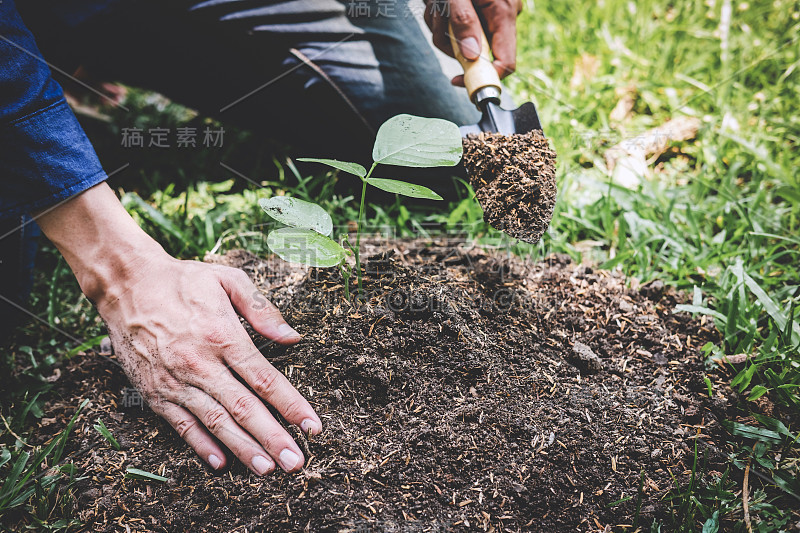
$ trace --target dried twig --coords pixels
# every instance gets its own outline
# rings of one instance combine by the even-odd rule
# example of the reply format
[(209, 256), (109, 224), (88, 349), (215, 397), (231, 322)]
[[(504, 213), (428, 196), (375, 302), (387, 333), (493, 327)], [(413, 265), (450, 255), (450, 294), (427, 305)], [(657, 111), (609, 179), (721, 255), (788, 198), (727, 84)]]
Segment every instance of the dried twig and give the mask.
[(748, 460), (745, 470), (743, 482), (742, 497), (744, 518), (744, 522), (748, 533), (752, 533), (752, 529), (749, 512), (749, 476), (752, 459), (752, 456)]
[(5, 417), (0, 413), (0, 418), (2, 418), (2, 422), (9, 433), (25, 446), (33, 448), (34, 446), (28, 443), (24, 440), (11, 429)]

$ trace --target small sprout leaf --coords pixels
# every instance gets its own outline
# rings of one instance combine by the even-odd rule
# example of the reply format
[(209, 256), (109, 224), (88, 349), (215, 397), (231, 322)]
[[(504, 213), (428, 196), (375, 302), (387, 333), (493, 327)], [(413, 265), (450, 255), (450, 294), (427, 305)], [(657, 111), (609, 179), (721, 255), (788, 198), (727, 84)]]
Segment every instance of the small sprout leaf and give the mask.
[(97, 418), (97, 423), (93, 426), (95, 430), (99, 432), (109, 443), (115, 450), (120, 450), (120, 444), (113, 435), (100, 418)]
[(139, 480), (150, 481), (167, 482), (168, 478), (132, 467), (127, 467), (125, 477), (129, 479), (135, 479)]
[(0, 451), (0, 467), (1, 467), (7, 463), (11, 458), (11, 452), (7, 449), (4, 446)]
[(752, 389), (747, 399), (749, 401), (754, 401), (760, 398), (770, 390), (762, 385), (755, 385)]
[(726, 420), (720, 423), (733, 435), (740, 436), (750, 439), (766, 442), (780, 442), (781, 439), (779, 434), (775, 431)]
[(109, 336), (104, 334), (93, 338), (86, 341), (80, 344), (67, 352), (67, 357), (69, 358), (73, 357), (79, 353), (96, 347), (100, 346), (102, 340)]
[(719, 512), (717, 509), (710, 518), (708, 518), (704, 524), (702, 529), (702, 533), (718, 533), (719, 529)]
[(715, 310), (702, 306), (693, 305), (685, 304), (680, 304), (675, 306), (674, 313), (681, 312), (698, 313), (702, 315), (709, 315), (723, 323), (727, 323), (727, 317), (721, 313)]
[(307, 158), (298, 158), (297, 161), (321, 163), (357, 176), (362, 178), (366, 176), (367, 172), (365, 168), (359, 164), (341, 161), (333, 159)]
[(346, 252), (340, 245), (331, 239), (316, 232), (305, 229), (293, 228), (282, 228), (271, 232), (267, 238), (267, 244), (271, 251), (275, 253), (285, 261), (304, 264), (314, 267), (333, 267), (339, 265), (345, 258)]
[(279, 222), (295, 228), (312, 230), (326, 236), (331, 234), (333, 230), (333, 223), (329, 214), (317, 204), (291, 197), (283, 196), (276, 196), (269, 198), (263, 198), (259, 200), (260, 207), (270, 216)]
[(391, 118), (382, 124), (378, 131), (373, 150), (373, 158), (376, 163), (410, 167), (455, 166), (462, 158), (462, 139), (458, 126), (446, 120), (420, 117), (403, 114)]
[(396, 180), (380, 178), (369, 178), (367, 181), (368, 184), (388, 192), (398, 194), (409, 197), (437, 200), (442, 200), (443, 198), (435, 192), (428, 188), (423, 186)]

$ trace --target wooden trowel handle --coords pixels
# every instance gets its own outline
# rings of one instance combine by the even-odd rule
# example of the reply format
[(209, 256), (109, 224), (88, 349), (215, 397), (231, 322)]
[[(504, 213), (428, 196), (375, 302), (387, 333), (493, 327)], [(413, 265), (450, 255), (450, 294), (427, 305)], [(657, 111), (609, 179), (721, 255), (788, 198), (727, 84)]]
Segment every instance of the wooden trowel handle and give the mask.
[(453, 30), (452, 23), (448, 27), (454, 55), (464, 69), (464, 81), (470, 100), (475, 104), (475, 93), (481, 89), (488, 87), (495, 87), (499, 96), (501, 89), (500, 80), (496, 70), (492, 64), (492, 57), (490, 47), (485, 34), (482, 29), (480, 33), (481, 51), (480, 56), (474, 60), (468, 60), (462, 55), (460, 47)]

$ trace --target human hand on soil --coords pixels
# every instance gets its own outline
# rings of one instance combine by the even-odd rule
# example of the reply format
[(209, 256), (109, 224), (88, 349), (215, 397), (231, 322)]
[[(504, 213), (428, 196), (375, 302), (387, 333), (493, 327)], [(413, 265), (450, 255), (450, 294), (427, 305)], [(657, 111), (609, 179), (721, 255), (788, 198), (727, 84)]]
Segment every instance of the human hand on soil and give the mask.
[[(481, 19), (485, 21), (488, 39), (494, 58), (493, 64), (501, 79), (514, 72), (516, 68), (516, 19), (522, 9), (521, 0), (459, 0), (426, 0), (425, 20), (433, 34), (433, 42), (435, 46), (450, 56), (454, 56), (451, 44), (448, 25), (452, 23), (454, 33), (464, 57), (471, 60), (478, 59), (481, 50), (480, 41)], [(463, 76), (459, 75), (453, 78), (452, 83), (459, 86), (464, 86)]]
[(154, 411), (166, 419), (180, 435), (214, 470), (223, 468), (227, 460), (220, 442), (253, 471), (262, 476), (279, 466), (288, 472), (300, 469), (305, 461), (297, 444), (264, 405), (262, 399), (275, 408), (285, 420), (314, 435), (322, 431), (321, 421), (310, 405), (260, 353), (239, 321), (237, 311), (264, 337), (283, 344), (296, 343), (301, 337), (284, 321), (276, 307), (263, 297), (242, 270), (222, 266), (174, 259), (139, 228), (122, 207), (111, 189), (103, 183), (40, 215), (37, 222), (65, 257), (85, 293), (93, 301), (106, 324), (119, 361)]
[[(236, 310), (263, 336), (282, 344), (295, 344), (301, 337), (283, 319), (278, 309), (261, 295), (245, 273), (239, 269), (190, 261), (179, 261), (165, 254), (145, 260), (136, 278), (118, 286), (113, 297), (97, 302), (98, 311), (107, 323), (112, 344), (133, 385), (139, 389), (154, 412), (165, 418), (191, 447), (216, 470), (225, 464), (225, 455), (218, 442), (222, 443), (253, 471), (262, 475), (275, 470), (275, 462), (286, 471), (297, 471), (304, 463), (302, 451), (263, 403), (262, 399), (274, 407), (288, 422), (300, 426), (304, 432), (320, 433), (321, 422), (309, 404), (279, 371), (268, 362), (252, 342), (239, 320)], [(242, 378), (256, 394), (235, 378), (234, 373)]]

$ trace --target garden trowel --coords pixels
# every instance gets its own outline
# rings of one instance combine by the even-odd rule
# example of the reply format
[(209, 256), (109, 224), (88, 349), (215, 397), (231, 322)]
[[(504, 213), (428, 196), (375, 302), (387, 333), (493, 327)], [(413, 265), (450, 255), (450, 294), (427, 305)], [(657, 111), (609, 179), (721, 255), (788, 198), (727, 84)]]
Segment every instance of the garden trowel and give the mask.
[(484, 212), (484, 219), (492, 226), (513, 237), (529, 243), (537, 242), (547, 228), (553, 215), (557, 191), (555, 176), (556, 155), (546, 139), (534, 104), (529, 102), (514, 110), (503, 109), (500, 105), (501, 86), (499, 77), (492, 63), (491, 52), (486, 36), (481, 31), (481, 53), (476, 60), (468, 60), (462, 55), (451, 25), (450, 34), (452, 47), (456, 58), (464, 68), (464, 83), (470, 99), (483, 114), (478, 124), (461, 126), (464, 150), (462, 162), (476, 197)]
[(499, 77), (492, 63), (492, 57), (488, 41), (485, 34), (481, 31), (481, 52), (477, 60), (468, 60), (462, 54), (451, 25), (449, 27), (452, 47), (456, 58), (464, 69), (464, 82), (470, 99), (482, 114), (481, 120), (476, 124), (466, 125), (459, 127), (463, 137), (471, 133), (489, 132), (505, 134), (520, 134), (542, 129), (535, 106), (532, 102), (528, 102), (514, 110), (507, 110), (500, 107), (500, 97), (502, 89)]

